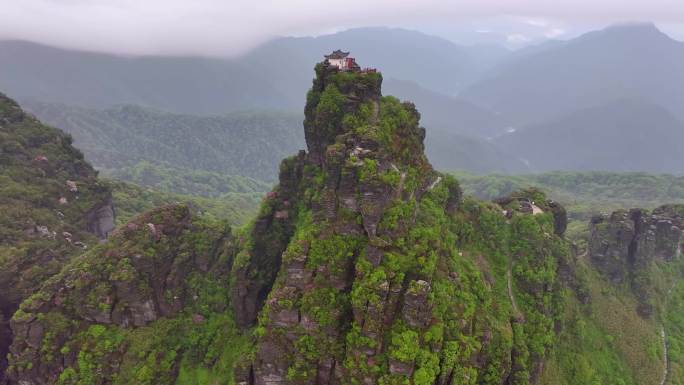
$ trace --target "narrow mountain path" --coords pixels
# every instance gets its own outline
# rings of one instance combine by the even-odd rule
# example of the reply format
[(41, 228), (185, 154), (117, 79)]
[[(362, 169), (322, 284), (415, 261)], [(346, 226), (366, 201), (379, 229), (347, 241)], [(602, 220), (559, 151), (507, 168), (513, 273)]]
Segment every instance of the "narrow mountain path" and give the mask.
[(428, 190), (430, 190), (434, 189), (435, 186), (441, 182), (442, 178), (441, 176), (438, 176), (436, 180), (429, 186)]
[(532, 210), (532, 214), (534, 215), (543, 214), (544, 212), (543, 210), (534, 204), (531, 204)]
[[(664, 324), (661, 324), (661, 335), (663, 347), (663, 366), (664, 364), (662, 380), (660, 381), (659, 385), (665, 385), (669, 376), (670, 367), (669, 362), (669, 354), (667, 340), (667, 335), (666, 330)], [(668, 290), (667, 295), (668, 293), (668, 301), (670, 296), (676, 285), (676, 280)]]
[(510, 300), (516, 317), (522, 317), (522, 313), (520, 312), (515, 299), (513, 291), (512, 282), (512, 264), (509, 264), (509, 266), (507, 271), (507, 275), (508, 295)]
[(669, 367), (668, 348), (666, 332), (664, 325), (661, 325), (661, 330), (660, 332), (662, 340), (663, 348), (663, 361), (664, 367), (662, 380), (660, 381), (660, 385), (665, 385), (667, 381), (669, 374)]
[(406, 172), (401, 172), (397, 166), (391, 162), (391, 166), (393, 170), (400, 173), (400, 180), (397, 189), (397, 196), (400, 196), (403, 191), (405, 181), (406, 177)]
[(376, 124), (378, 122), (380, 107), (380, 105), (378, 101), (373, 101), (372, 106), (373, 104), (373, 108), (371, 120), (372, 124)]

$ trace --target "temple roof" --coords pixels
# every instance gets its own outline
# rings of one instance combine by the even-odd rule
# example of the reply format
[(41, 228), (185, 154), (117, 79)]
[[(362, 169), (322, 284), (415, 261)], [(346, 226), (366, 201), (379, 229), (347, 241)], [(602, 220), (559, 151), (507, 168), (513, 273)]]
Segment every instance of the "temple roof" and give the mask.
[(346, 58), (349, 54), (349, 52), (344, 52), (340, 50), (334, 50), (332, 54), (328, 55), (325, 55), (325, 58), (328, 59), (341, 59)]

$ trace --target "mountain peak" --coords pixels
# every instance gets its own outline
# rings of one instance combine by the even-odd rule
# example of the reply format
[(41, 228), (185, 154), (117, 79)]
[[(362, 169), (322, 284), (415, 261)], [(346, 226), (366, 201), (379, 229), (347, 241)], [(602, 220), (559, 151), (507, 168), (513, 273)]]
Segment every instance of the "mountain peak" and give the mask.
[[(400, 159), (402, 153), (411, 155), (421, 163), (426, 163), (423, 142), (426, 131), (418, 125), (420, 115), (412, 103), (401, 103), (395, 98), (381, 96), (382, 75), (374, 69), (361, 69), (347, 53), (338, 50), (315, 66), (316, 77), (307, 96), (304, 125), (305, 135), (310, 159), (321, 166), (329, 154), (328, 147), (334, 144), (345, 145), (353, 142), (356, 147), (366, 147), (378, 150), (396, 163), (402, 163), (411, 159)], [(344, 58), (333, 57), (334, 54), (345, 56)]]
[[(482, 252), (454, 252), (461, 229), (498, 222), (497, 233), (511, 230), (522, 239), (542, 239), (523, 232), (538, 232), (541, 225), (547, 234), (543, 242), (563, 242), (555, 234), (552, 217), (557, 216), (542, 194), (513, 198), (505, 203), (514, 213), (519, 201), (540, 203), (546, 219), (543, 224), (529, 212), (519, 212), (527, 230), (512, 230), (499, 206), (479, 205), (465, 207), (460, 187), (454, 178), (434, 171), (423, 153), (424, 130), (418, 124), (420, 116), (413, 104), (388, 96), (381, 96), (381, 74), (374, 71), (344, 70), (329, 59), (316, 65), (316, 77), (307, 97), (305, 131), (308, 150), (282, 162), (279, 185), (267, 197), (236, 265), (231, 290), (237, 324), (246, 329), (256, 324), (255, 354), (235, 380), (247, 384), (397, 384), (401, 383), (430, 384), (453, 382), (455, 365), (467, 366), (476, 360), (493, 363), (486, 373), (501, 373), (495, 383), (505, 383), (507, 377), (530, 378), (525, 368), (533, 366), (529, 355), (510, 350), (503, 355), (512, 359), (498, 367), (500, 361), (485, 345), (522, 327), (522, 318), (502, 311), (476, 327), (469, 326), (481, 321), (466, 309), (474, 305), (478, 289), (463, 283), (478, 280), (477, 287), (486, 288), (481, 275), (466, 277), (471, 256), (475, 258)], [(530, 320), (551, 313), (551, 309), (527, 309)], [(529, 248), (531, 254), (552, 250), (550, 243)], [(529, 332), (538, 335), (551, 332), (550, 324)], [(555, 264), (553, 256), (537, 254), (539, 258)], [(462, 307), (461, 298), (473, 298), (473, 303)], [(520, 287), (534, 287), (521, 279)], [(509, 255), (510, 250), (501, 250), (498, 255)], [(473, 352), (458, 357), (456, 351)], [(469, 219), (482, 213), (483, 218)]]
[(656, 31), (660, 32), (655, 23), (653, 22), (647, 22), (634, 21), (628, 22), (616, 23), (608, 26), (605, 30), (631, 30), (652, 31)]
[(628, 22), (624, 23), (620, 23), (611, 25), (600, 31), (592, 32), (584, 36), (609, 36), (630, 39), (645, 39), (643, 38), (665, 39), (672, 40), (669, 36), (663, 32), (652, 22)]

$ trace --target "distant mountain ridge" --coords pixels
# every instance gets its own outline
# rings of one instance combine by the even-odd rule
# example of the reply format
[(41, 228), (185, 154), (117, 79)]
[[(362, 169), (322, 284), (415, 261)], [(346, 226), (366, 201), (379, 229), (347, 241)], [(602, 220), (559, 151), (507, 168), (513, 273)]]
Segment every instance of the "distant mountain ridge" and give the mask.
[(361, 28), (315, 38), (278, 38), (254, 49), (246, 55), (235, 58), (175, 57), (153, 56), (133, 57), (60, 49), (23, 41), (0, 41), (0, 60), (3, 64), (3, 70), (0, 74), (0, 88), (21, 100), (30, 99), (101, 108), (117, 104), (136, 104), (180, 113), (213, 114), (256, 108), (303, 109), (300, 94), (307, 90), (301, 85), (310, 82), (313, 74), (306, 64), (321, 58), (324, 53), (339, 48), (352, 51), (359, 59), (361, 65), (382, 67), (388, 77), (411, 80), (445, 93), (453, 93), (509, 52), (505, 49), (493, 46), (479, 47), (460, 46), (447, 40), (414, 31), (384, 28)]
[(626, 98), (642, 99), (661, 105), (681, 119), (684, 115), (684, 71), (684, 43), (672, 39), (660, 31), (652, 24), (631, 24), (612, 26), (600, 31), (591, 32), (569, 41), (546, 45), (521, 57), (506, 62), (492, 70), (486, 78), (462, 92), (461, 97), (480, 104), (511, 118), (517, 125), (538, 122), (575, 110), (605, 104), (614, 100)]
[(606, 171), (639, 171), (680, 174), (684, 171), (684, 124), (663, 107), (640, 100), (623, 99), (599, 106), (578, 110), (544, 122), (530, 125), (510, 134), (499, 137), (495, 141), (500, 147), (509, 149), (520, 158), (528, 161), (531, 172), (539, 172), (562, 170), (585, 171), (601, 170)]
[[(428, 131), (428, 144), (448, 138), (448, 142), (461, 143), (461, 135), (474, 137), (489, 136), (503, 130), (508, 124), (504, 118), (453, 95), (510, 52), (506, 49), (492, 45), (468, 47), (415, 31), (386, 28), (360, 28), (314, 38), (281, 38), (270, 41), (239, 58), (231, 59), (192, 57), (129, 57), (65, 50), (25, 42), (9, 41), (0, 42), (0, 60), (4, 64), (0, 76), (0, 86), (30, 107), (34, 101), (109, 110), (113, 105), (130, 104), (181, 114), (216, 115), (247, 110), (283, 110), (300, 112), (303, 108), (301, 97), (313, 75), (308, 64), (319, 60), (323, 54), (337, 48), (349, 49), (363, 66), (383, 68), (386, 79), (387, 89), (404, 99), (413, 100), (422, 108), (424, 121)], [(56, 108), (34, 111), (43, 119), (72, 133), (96, 167), (107, 167), (116, 156), (110, 153), (122, 143), (111, 140), (95, 152), (91, 144), (96, 141), (91, 134), (71, 126), (101, 121), (103, 130), (108, 124), (103, 120), (60, 117)], [(449, 161), (437, 161), (438, 166), (451, 169), (457, 168), (478, 171), (503, 171), (487, 160), (482, 164), (460, 164), (462, 157)], [(275, 164), (286, 153), (278, 153), (269, 164)], [(82, 109), (65, 107), (70, 115)], [(142, 159), (140, 152), (132, 158)], [(254, 172), (243, 175), (258, 177)], [(480, 140), (467, 139), (469, 144)], [(107, 135), (97, 138), (101, 143)], [(435, 158), (446, 159), (440, 153)], [(90, 138), (85, 144), (83, 135)]]
[[(43, 120), (70, 133), (91, 162), (108, 176), (152, 187), (159, 188), (155, 183), (168, 183), (151, 174), (173, 174), (184, 178), (182, 190), (171, 188), (171, 192), (184, 193), (203, 191), (203, 187), (186, 185), (189, 177), (203, 179), (201, 173), (214, 176), (212, 184), (227, 186), (234, 182), (250, 185), (249, 177), (271, 182), (278, 164), (274, 156), (287, 150), (294, 152), (303, 147), (303, 137), (296, 131), (304, 116), (294, 113), (266, 111), (240, 112), (211, 117), (167, 113), (130, 105), (101, 110), (37, 102), (24, 102), (26, 108)], [(492, 127), (492, 133), (499, 123), (496, 116), (465, 101), (423, 89), (416, 93), (419, 97), (417, 105), (434, 105), (432, 119), (427, 119), (426, 141), (428, 157), (442, 170), (465, 170), (479, 174), (497, 172), (506, 174), (527, 169), (523, 162), (501, 150), (492, 142), (472, 136), (463, 135), (458, 132), (474, 132), (476, 127)], [(399, 96), (410, 94), (402, 91), (402, 83), (390, 80), (387, 89), (398, 91)], [(146, 164), (155, 170), (145, 178), (131, 176), (147, 168)], [(234, 180), (230, 183), (216, 179), (222, 172), (226, 180)], [(409, 90), (417, 90), (416, 85), (408, 82)], [(453, 111), (453, 115), (442, 113), (440, 109)]]

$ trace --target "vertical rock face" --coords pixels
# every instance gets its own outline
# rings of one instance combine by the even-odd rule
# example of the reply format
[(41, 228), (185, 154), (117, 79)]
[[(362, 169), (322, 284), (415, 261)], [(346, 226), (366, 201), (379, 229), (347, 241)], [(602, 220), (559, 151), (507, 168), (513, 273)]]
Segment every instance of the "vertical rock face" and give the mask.
[(595, 267), (614, 283), (626, 283), (631, 286), (640, 302), (639, 309), (640, 314), (647, 316), (652, 313), (652, 283), (649, 276), (649, 270), (655, 261), (671, 261), (680, 256), (684, 239), (682, 230), (684, 223), (684, 207), (680, 205), (665, 205), (650, 212), (646, 210), (638, 209), (616, 211), (609, 216), (598, 216), (592, 219), (590, 227), (589, 257)]
[(277, 189), (267, 195), (261, 210), (249, 235), (250, 241), (238, 255), (233, 270), (231, 298), (235, 313), (236, 321), (240, 327), (248, 327), (256, 321), (258, 310), (262, 307), (266, 297), (272, 286), (281, 263), (281, 257), (293, 233), (297, 217), (297, 208), (300, 192), (300, 183), (305, 162), (305, 155), (303, 151), (298, 155), (283, 161), (280, 168), (280, 183)]
[(589, 255), (592, 262), (597, 269), (609, 278), (612, 282), (617, 283), (623, 282), (627, 278), (629, 269), (630, 253), (636, 233), (636, 225), (631, 213), (624, 211), (616, 211), (609, 217), (600, 216), (592, 218), (591, 225), (589, 247)]
[(93, 209), (88, 213), (88, 230), (102, 240), (106, 239), (111, 232), (115, 229), (115, 213), (111, 197), (100, 206)]
[[(564, 252), (563, 243), (555, 234), (564, 231), (564, 211), (558, 203), (537, 215), (513, 209), (507, 219), (499, 206), (464, 200), (455, 179), (435, 172), (424, 155), (425, 130), (418, 125), (420, 116), (413, 104), (381, 96), (381, 74), (373, 72), (342, 72), (321, 62), (316, 68), (316, 78), (307, 96), (305, 133), (308, 151), (282, 162), (279, 186), (269, 195), (233, 266), (232, 304), (241, 327), (255, 326), (255, 356), (237, 375), (237, 383), (263, 385), (288, 384), (397, 384), (409, 381), (416, 384), (478, 383), (525, 384), (531, 382), (548, 346), (543, 343), (532, 347), (522, 335), (541, 337), (553, 333), (556, 256)], [(490, 264), (502, 264), (495, 256), (509, 260), (515, 268), (510, 277), (511, 297), (496, 282), (508, 279), (504, 269), (492, 270)], [(513, 311), (513, 292), (527, 300)], [(529, 278), (547, 269), (543, 278)], [(523, 319), (529, 315), (530, 322), (510, 321)]]
[(650, 229), (655, 233), (653, 249), (655, 258), (669, 261), (681, 255), (684, 242), (684, 235), (682, 232), (684, 229), (684, 206), (680, 205), (666, 205), (653, 210), (650, 222)]

